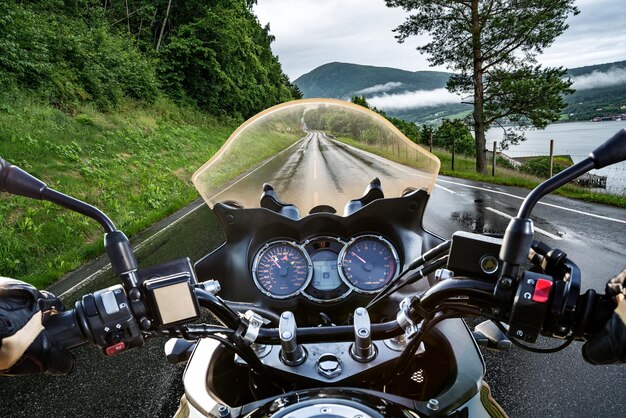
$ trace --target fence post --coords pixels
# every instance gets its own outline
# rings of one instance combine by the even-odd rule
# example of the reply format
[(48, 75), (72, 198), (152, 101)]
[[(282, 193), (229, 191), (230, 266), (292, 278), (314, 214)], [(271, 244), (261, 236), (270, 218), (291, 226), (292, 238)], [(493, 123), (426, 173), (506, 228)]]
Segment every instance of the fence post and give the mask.
[(549, 166), (549, 177), (550, 179), (553, 175), (553, 171), (554, 149), (554, 141), (552, 138), (550, 141), (550, 147)]
[(452, 148), (451, 165), (451, 170), (454, 171), (455, 159), (455, 140), (453, 136), (452, 144)]
[(432, 141), (433, 133), (434, 132), (430, 131), (429, 136), (429, 150), (432, 154)]
[(496, 153), (497, 141), (494, 141), (493, 144), (492, 163), (492, 176), (495, 176), (496, 162)]

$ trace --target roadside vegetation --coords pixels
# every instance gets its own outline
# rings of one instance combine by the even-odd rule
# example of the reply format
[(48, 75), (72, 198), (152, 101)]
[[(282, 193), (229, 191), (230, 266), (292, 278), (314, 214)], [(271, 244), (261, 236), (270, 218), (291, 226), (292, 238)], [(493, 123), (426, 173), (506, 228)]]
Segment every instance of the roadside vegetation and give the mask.
[[(520, 167), (515, 167), (507, 160), (501, 157), (496, 157), (496, 171), (495, 176), (491, 175), (491, 161), (488, 161), (488, 174), (476, 173), (476, 161), (474, 155), (474, 140), (468, 127), (463, 121), (458, 119), (452, 120), (444, 119), (439, 127), (435, 128), (429, 125), (418, 126), (400, 119), (386, 116), (386, 113), (368, 104), (365, 97), (352, 97), (352, 102), (370, 109), (380, 114), (388, 119), (409, 139), (428, 150), (432, 147), (433, 152), (441, 161), (440, 174), (484, 182), (532, 189), (549, 177), (549, 162), (548, 157), (539, 157), (527, 160)], [(588, 189), (571, 184), (558, 189), (553, 193), (567, 197), (626, 208), (626, 197), (613, 195), (605, 193), (595, 193)], [(573, 163), (568, 158), (560, 157), (555, 157), (553, 164), (553, 175), (569, 167)], [(358, 146), (358, 142), (341, 139), (352, 145)], [(452, 168), (453, 150), (454, 148), (454, 169)], [(410, 160), (407, 165), (415, 165)], [(377, 152), (372, 149), (366, 149), (373, 152)]]
[[(302, 96), (282, 71), (278, 58), (272, 53), (269, 27), (262, 27), (251, 9), (254, 1), (227, 0), (209, 1), (135, 0), (131, 3), (95, 0), (4, 0), (0, 2), (0, 156), (46, 181), (50, 186), (101, 208), (128, 235), (133, 235), (199, 197), (189, 181), (194, 171), (214, 154), (241, 121), (274, 104)], [(23, 279), (41, 288), (103, 252), (102, 231), (95, 222), (49, 203), (6, 195), (0, 196), (0, 275)]]
[[(133, 101), (123, 102), (115, 112), (104, 113), (88, 106), (76, 108), (76, 115), (72, 116), (32, 98), (14, 95), (11, 105), (5, 101), (0, 113), (1, 155), (63, 193), (74, 196), (100, 208), (109, 215), (119, 229), (131, 236), (199, 197), (190, 182), (192, 173), (216, 152), (236, 125), (222, 122), (192, 107), (178, 106), (165, 99), (159, 99), (148, 107)], [(92, 220), (48, 202), (4, 195), (0, 201), (0, 269), (3, 275), (22, 279), (41, 287), (103, 252), (101, 227)]]

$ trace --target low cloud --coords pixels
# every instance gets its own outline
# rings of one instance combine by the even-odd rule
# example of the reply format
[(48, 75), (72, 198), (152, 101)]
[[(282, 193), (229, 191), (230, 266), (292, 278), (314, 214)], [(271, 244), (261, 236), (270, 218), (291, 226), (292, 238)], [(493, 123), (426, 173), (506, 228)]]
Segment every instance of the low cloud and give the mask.
[(361, 94), (365, 95), (370, 94), (386, 92), (401, 86), (404, 84), (400, 82), (388, 82), (384, 84), (379, 84), (360, 90), (356, 91), (355, 94)]
[(577, 90), (584, 90), (596, 88), (613, 86), (615, 85), (626, 84), (626, 68), (618, 68), (614, 67), (605, 72), (595, 71), (589, 74), (570, 78), (573, 82), (573, 88)]
[(461, 98), (456, 94), (451, 93), (444, 88), (432, 90), (420, 90), (398, 94), (385, 94), (366, 99), (369, 103), (378, 108), (388, 110), (410, 109), (436, 106), (446, 104), (453, 104), (461, 102)]

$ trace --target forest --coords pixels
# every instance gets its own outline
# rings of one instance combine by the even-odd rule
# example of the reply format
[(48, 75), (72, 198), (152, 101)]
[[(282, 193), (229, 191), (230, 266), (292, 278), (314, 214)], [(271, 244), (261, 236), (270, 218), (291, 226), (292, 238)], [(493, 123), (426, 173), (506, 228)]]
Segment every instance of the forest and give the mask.
[[(277, 103), (300, 97), (300, 91), (290, 83), (270, 47), (273, 39), (268, 26), (262, 27), (251, 8), (255, 2), (236, 0), (0, 0), (0, 156), (44, 180), (51, 187), (101, 208), (130, 237), (198, 198), (190, 179), (192, 174), (217, 151), (242, 120)], [(3, 194), (0, 198), (0, 273), (43, 287), (103, 252), (102, 231), (94, 221), (49, 203)]]
[(124, 97), (152, 103), (160, 94), (180, 103), (191, 104), (212, 114), (246, 118), (271, 105), (300, 96), (298, 89), (291, 84), (270, 48), (273, 39), (268, 26), (262, 27), (251, 9), (255, 1), (232, 0), (52, 0), (3, 0), (0, 4), (0, 83), (5, 91), (12, 86), (33, 92), (60, 109), (70, 112), (82, 103), (88, 102), (103, 110), (114, 109)]

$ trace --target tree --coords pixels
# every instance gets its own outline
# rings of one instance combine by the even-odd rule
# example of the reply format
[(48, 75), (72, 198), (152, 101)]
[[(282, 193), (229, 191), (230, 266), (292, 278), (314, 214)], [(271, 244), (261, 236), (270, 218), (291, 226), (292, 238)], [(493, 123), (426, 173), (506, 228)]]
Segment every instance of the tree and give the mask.
[[(564, 80), (566, 71), (562, 68), (542, 68), (536, 61), (536, 57), (567, 29), (566, 19), (569, 15), (579, 13), (572, 0), (385, 0), (388, 7), (401, 7), (412, 13), (405, 22), (396, 28), (398, 42), (402, 42), (411, 35), (430, 34), (430, 41), (419, 47), (418, 51), (428, 54), (431, 65), (444, 65), (456, 73), (448, 80), (447, 89), (470, 98), (468, 103), (473, 104), (474, 109), (470, 119), (475, 135), (476, 172), (486, 173), (487, 169), (485, 133), (492, 124), (499, 124), (504, 120), (516, 123), (520, 128), (534, 127), (543, 128), (551, 121), (557, 120), (561, 109), (566, 107), (561, 95), (572, 92), (570, 80)], [(505, 128), (504, 146), (525, 139), (510, 128)]]
[(442, 124), (433, 134), (433, 145), (450, 151), (454, 148), (455, 153), (467, 155), (471, 155), (474, 148), (474, 142), (471, 133), (465, 124), (460, 119), (452, 120), (444, 119)]
[(408, 138), (415, 143), (419, 143), (420, 136), (420, 132), (418, 127), (414, 123), (410, 122), (394, 117), (389, 117), (384, 111), (380, 110), (375, 107), (370, 105), (366, 100), (365, 96), (354, 96), (351, 98), (351, 102), (371, 110), (379, 114), (387, 119), (399, 130)]

